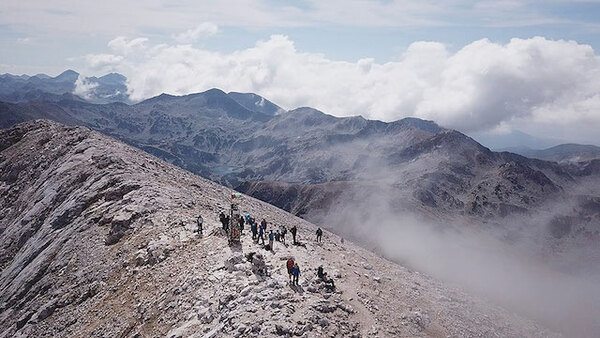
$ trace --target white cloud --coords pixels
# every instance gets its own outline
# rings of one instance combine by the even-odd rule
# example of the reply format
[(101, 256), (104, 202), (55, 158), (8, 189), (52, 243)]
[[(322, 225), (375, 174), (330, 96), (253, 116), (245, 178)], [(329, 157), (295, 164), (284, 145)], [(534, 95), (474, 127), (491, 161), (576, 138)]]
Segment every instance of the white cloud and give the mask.
[(118, 54), (123, 55), (127, 55), (136, 50), (137, 49), (141, 49), (145, 48), (145, 44), (149, 39), (141, 37), (133, 39), (129, 39), (123, 36), (120, 36), (108, 42), (108, 47), (112, 50)]
[(85, 60), (88, 67), (93, 71), (110, 71), (117, 68), (123, 61), (124, 57), (119, 55), (107, 54), (89, 54), (85, 56)]
[(210, 22), (206, 22), (199, 25), (192, 29), (190, 29), (182, 33), (174, 35), (173, 37), (177, 42), (184, 43), (190, 43), (195, 41), (199, 39), (214, 35), (218, 32), (218, 26)]
[(98, 85), (98, 83), (89, 81), (83, 76), (81, 74), (76, 81), (75, 83), (75, 87), (73, 93), (85, 99), (88, 99), (92, 97), (93, 91)]
[(289, 109), (301, 106), (311, 106), (338, 116), (361, 114), (365, 117), (390, 121), (409, 116), (431, 119), (445, 126), (467, 132), (497, 129), (508, 130), (518, 124), (520, 130), (527, 129), (528, 124), (545, 125), (548, 132), (563, 124), (576, 128), (598, 126), (600, 122), (600, 59), (590, 46), (562, 40), (554, 41), (539, 37), (528, 39), (513, 39), (504, 45), (483, 39), (474, 42), (451, 54), (441, 42), (414, 42), (395, 62), (377, 63), (372, 59), (362, 59), (355, 62), (332, 61), (323, 55), (298, 51), (287, 36), (275, 35), (268, 40), (258, 42), (254, 47), (225, 54), (213, 52), (187, 45), (157, 45), (121, 59), (102, 55), (96, 57), (114, 61), (113, 66), (129, 78), (129, 89), (133, 99), (143, 99), (165, 92), (173, 94), (185, 94), (217, 87), (227, 91), (255, 92)]
[(22, 44), (30, 44), (32, 41), (33, 40), (29, 37), (26, 37), (22, 38), (17, 38), (17, 43)]

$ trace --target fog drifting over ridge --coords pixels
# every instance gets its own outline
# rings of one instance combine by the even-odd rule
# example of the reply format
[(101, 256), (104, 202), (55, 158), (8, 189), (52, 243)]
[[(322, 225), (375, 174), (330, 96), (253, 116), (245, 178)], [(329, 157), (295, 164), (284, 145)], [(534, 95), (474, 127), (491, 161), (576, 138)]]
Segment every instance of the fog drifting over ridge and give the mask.
[(595, 127), (600, 124), (600, 59), (591, 46), (571, 41), (551, 40), (541, 37), (526, 39), (513, 39), (502, 45), (485, 39), (472, 42), (452, 54), (443, 43), (423, 41), (413, 43), (394, 61), (379, 63), (370, 57), (351, 62), (330, 60), (325, 55), (299, 51), (288, 36), (274, 35), (267, 40), (258, 42), (253, 47), (226, 54), (211, 51), (189, 44), (154, 44), (146, 38), (118, 37), (108, 43), (108, 53), (86, 55), (85, 60), (90, 73), (117, 71), (127, 76), (131, 99), (140, 100), (164, 93), (180, 95), (198, 92), (215, 87), (228, 91), (255, 92), (287, 109), (310, 106), (336, 116), (361, 115), (367, 118), (391, 121), (410, 116), (433, 120), (441, 125), (468, 133), (479, 131), (508, 132), (516, 126), (521, 130), (537, 136), (550, 135), (579, 142), (598, 143)]
[[(490, 300), (510, 310), (535, 320), (550, 328), (564, 333), (568, 336), (597, 337), (600, 332), (600, 292), (597, 287), (600, 275), (598, 265), (587, 265), (584, 272), (579, 265), (567, 274), (554, 262), (541, 255), (535, 241), (544, 230), (541, 215), (521, 220), (531, 226), (520, 243), (512, 244), (500, 240), (481, 224), (469, 224), (458, 222), (445, 223), (424, 218), (411, 211), (401, 208), (383, 188), (375, 192), (359, 191), (348, 193), (362, 198), (340, 203), (324, 216), (323, 223), (333, 230), (369, 247), (385, 257), (407, 267), (453, 284), (468, 292)], [(511, 231), (510, 226), (495, 230), (497, 235)], [(576, 261), (579, 252), (566, 253)], [(508, 222), (519, 222), (515, 217)]]

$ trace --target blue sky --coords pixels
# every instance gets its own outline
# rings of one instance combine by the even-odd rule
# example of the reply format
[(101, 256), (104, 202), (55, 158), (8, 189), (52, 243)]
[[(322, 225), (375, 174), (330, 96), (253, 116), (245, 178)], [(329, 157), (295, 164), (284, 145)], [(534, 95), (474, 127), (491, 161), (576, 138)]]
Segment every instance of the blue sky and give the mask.
[(24, 1), (4, 0), (0, 5), (0, 72), (55, 75), (70, 67), (85, 75), (101, 75), (108, 72), (120, 72), (129, 78), (128, 87), (133, 98), (142, 99), (162, 93), (183, 94), (219, 87), (227, 91), (249, 91), (259, 93), (289, 110), (305, 104), (338, 116), (357, 115), (384, 120), (393, 120), (408, 116), (425, 118), (468, 133), (509, 133), (517, 128), (538, 137), (552, 137), (576, 142), (600, 143), (596, 132), (600, 120), (600, 63), (597, 51), (600, 45), (600, 1), (527, 0), (483, 1), (452, 0), (438, 1), (387, 0), (383, 1), (339, 0), (276, 1), (272, 0), (176, 1), (151, 0), (132, 2), (115, 1), (85, 2), (74, 0), (47, 1), (37, 0)]

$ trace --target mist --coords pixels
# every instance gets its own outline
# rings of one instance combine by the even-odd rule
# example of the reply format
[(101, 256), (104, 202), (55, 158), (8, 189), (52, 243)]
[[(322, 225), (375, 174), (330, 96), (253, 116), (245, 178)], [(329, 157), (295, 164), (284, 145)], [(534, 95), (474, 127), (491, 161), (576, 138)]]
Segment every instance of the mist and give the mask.
[[(539, 236), (542, 226), (530, 227), (530, 234), (524, 234), (521, 241), (510, 243), (499, 238), (496, 234), (512, 230), (507, 228), (487, 229), (490, 225), (461, 222), (441, 222), (419, 216), (413, 211), (400, 207), (398, 200), (383, 188), (368, 193), (363, 189), (349, 194), (351, 201), (346, 200), (331, 209), (328, 214), (322, 216), (321, 224), (326, 224), (333, 231), (348, 237), (374, 250), (383, 256), (408, 268), (422, 272), (459, 287), (467, 292), (489, 300), (505, 308), (537, 321), (541, 324), (564, 334), (585, 337), (600, 337), (600, 292), (597, 265), (588, 266), (589, 270), (580, 274), (577, 270), (566, 273), (555, 265), (553, 259), (540, 254), (540, 244), (527, 239)], [(525, 221), (530, 225), (537, 221), (530, 218)], [(562, 260), (569, 256), (568, 252), (562, 254)], [(573, 261), (578, 254), (573, 253)]]

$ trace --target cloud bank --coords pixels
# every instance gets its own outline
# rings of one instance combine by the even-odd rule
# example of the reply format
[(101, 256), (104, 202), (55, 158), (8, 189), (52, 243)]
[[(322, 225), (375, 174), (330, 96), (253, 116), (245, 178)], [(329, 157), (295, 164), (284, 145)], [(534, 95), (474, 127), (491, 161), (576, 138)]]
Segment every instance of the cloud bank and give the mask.
[[(453, 53), (443, 44), (436, 42), (414, 42), (394, 61), (379, 63), (369, 58), (351, 62), (332, 60), (321, 54), (298, 51), (290, 37), (275, 34), (267, 40), (257, 42), (253, 47), (226, 54), (211, 51), (185, 44), (157, 44), (146, 46), (147, 40), (118, 38), (108, 43), (113, 54), (88, 55), (90, 71), (119, 71), (128, 77), (130, 94), (135, 101), (163, 93), (186, 94), (217, 87), (227, 91), (255, 92), (288, 109), (304, 106), (311, 106), (337, 116), (362, 115), (368, 118), (389, 121), (411, 116), (434, 120), (444, 126), (468, 132), (492, 130), (509, 131), (516, 126), (525, 131), (557, 135), (573, 133), (583, 137), (595, 137), (596, 132), (589, 127), (600, 122), (600, 59), (591, 46), (571, 41), (551, 40), (541, 37), (526, 39), (512, 39), (506, 44), (492, 42), (486, 39), (475, 41)], [(180, 40), (195, 39), (195, 29), (176, 37)], [(208, 26), (198, 30), (198, 36), (204, 31), (216, 32)]]

